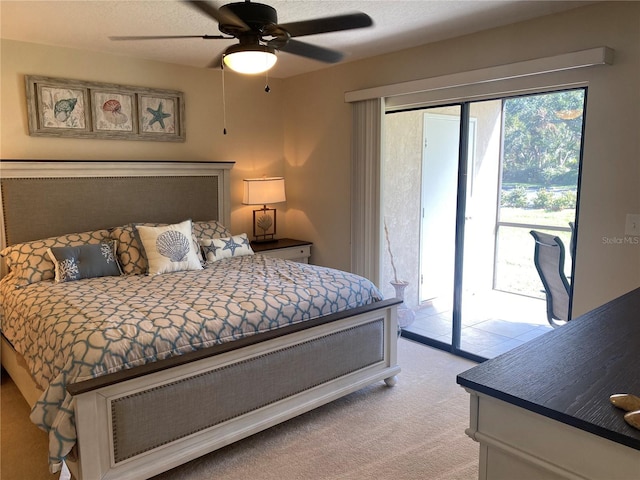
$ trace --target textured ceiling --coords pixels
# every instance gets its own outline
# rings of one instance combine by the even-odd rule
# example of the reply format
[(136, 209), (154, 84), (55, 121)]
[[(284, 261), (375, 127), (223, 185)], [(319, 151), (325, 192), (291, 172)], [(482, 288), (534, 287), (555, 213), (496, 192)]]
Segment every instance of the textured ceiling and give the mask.
[[(74, 1), (15, 1), (1, 0), (0, 5), (1, 28), (0, 36), (7, 39), (91, 50), (204, 68), (227, 47), (235, 42), (231, 40), (180, 39), (176, 40), (110, 41), (108, 36), (147, 35), (215, 35), (220, 33), (215, 22), (179, 1), (171, 0), (139, 1), (84, 0)], [(339, 1), (331, 0), (262, 0), (277, 9), (279, 22), (284, 23), (359, 11), (369, 14), (374, 20), (373, 27), (363, 29), (309, 36), (299, 39), (306, 42), (342, 51), (347, 61), (373, 56), (574, 8), (592, 2), (551, 0), (543, 1), (500, 1), (478, 0), (469, 1), (383, 0)], [(281, 52), (277, 65), (271, 72), (270, 76), (283, 78), (323, 68), (326, 64)], [(213, 2), (217, 7), (229, 2), (218, 2)]]

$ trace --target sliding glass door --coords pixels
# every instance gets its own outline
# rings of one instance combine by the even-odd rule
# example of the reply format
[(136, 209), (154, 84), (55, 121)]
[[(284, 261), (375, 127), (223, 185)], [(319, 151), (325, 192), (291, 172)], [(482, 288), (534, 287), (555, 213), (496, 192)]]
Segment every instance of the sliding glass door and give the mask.
[[(533, 229), (554, 233), (566, 239), (567, 252), (571, 252), (570, 223), (575, 225), (585, 89), (464, 103), (387, 114), (385, 120), (385, 156), (383, 172), (383, 202), (385, 222), (393, 224), (391, 236), (398, 235), (397, 228), (404, 229), (405, 242), (395, 256), (395, 264), (402, 266), (401, 274), (409, 284), (404, 303), (415, 312), (415, 321), (403, 328), (403, 335), (474, 359), (491, 358), (551, 329), (546, 317), (546, 307), (542, 286), (533, 262), (534, 241), (528, 232)], [(415, 196), (419, 196), (419, 212), (411, 212)], [(565, 267), (569, 277), (573, 266), (569, 260)]]

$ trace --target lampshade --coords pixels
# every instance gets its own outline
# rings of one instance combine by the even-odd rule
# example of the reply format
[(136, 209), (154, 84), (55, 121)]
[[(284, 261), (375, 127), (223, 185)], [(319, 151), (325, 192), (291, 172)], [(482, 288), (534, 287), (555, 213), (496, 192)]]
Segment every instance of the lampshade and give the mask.
[(250, 205), (262, 205), (278, 203), (286, 201), (284, 177), (265, 177), (263, 178), (243, 179), (244, 185), (243, 204)]
[(249, 74), (255, 74), (264, 72), (272, 68), (275, 64), (277, 60), (274, 49), (268, 46), (251, 44), (239, 44), (228, 47), (224, 55), (223, 60), (225, 65), (238, 73)]

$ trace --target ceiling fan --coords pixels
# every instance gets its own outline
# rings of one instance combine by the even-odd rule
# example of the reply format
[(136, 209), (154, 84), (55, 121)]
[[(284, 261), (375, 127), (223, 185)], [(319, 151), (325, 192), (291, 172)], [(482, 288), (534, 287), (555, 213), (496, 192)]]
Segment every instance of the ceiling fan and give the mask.
[(272, 68), (277, 59), (275, 52), (281, 51), (328, 63), (338, 63), (343, 57), (342, 52), (295, 40), (294, 37), (298, 37), (367, 27), (373, 24), (371, 18), (364, 13), (359, 12), (282, 24), (278, 24), (276, 10), (271, 6), (246, 0), (218, 7), (211, 2), (184, 0), (184, 3), (217, 22), (219, 29), (224, 35), (115, 36), (108, 37), (112, 40), (137, 40), (190, 38), (215, 39), (236, 39), (240, 42), (227, 48), (224, 53), (210, 63), (208, 67), (221, 67), (226, 66), (240, 73), (262, 73)]

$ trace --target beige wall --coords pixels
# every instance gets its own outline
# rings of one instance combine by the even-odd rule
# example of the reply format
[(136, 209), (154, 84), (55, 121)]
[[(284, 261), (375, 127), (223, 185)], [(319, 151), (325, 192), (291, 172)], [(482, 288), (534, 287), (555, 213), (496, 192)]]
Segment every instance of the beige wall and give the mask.
[(405, 303), (410, 307), (417, 306), (419, 297), (420, 253), (421, 200), (423, 141), (423, 121), (424, 111), (419, 110), (385, 116), (385, 129), (382, 172), (383, 195), (382, 199), (384, 224), (387, 228), (383, 245), (380, 288), (386, 296), (393, 296), (394, 290), (390, 283), (394, 278), (389, 249), (393, 255), (398, 280), (410, 282), (405, 291)]
[(559, 14), (362, 61), (342, 64), (329, 69), (285, 80), (285, 174), (298, 183), (294, 204), (299, 213), (289, 225), (291, 234), (313, 239), (318, 248), (314, 261), (341, 268), (349, 268), (350, 217), (349, 198), (351, 120), (349, 106), (344, 103), (344, 92), (442, 75), (560, 54), (600, 46), (608, 46), (616, 50), (615, 66), (591, 68), (542, 76), (534, 81), (544, 86), (586, 81), (589, 86), (575, 281), (574, 314), (581, 314), (640, 285), (640, 245), (613, 245), (604, 243), (603, 238), (624, 237), (625, 214), (640, 212), (640, 149), (639, 144), (640, 106), (640, 2), (605, 2)]
[[(575, 289), (574, 313), (581, 313), (640, 285), (640, 245), (605, 245), (602, 237), (623, 237), (625, 213), (640, 213), (640, 149), (638, 142), (640, 91), (640, 2), (606, 2), (560, 14), (358, 62), (347, 63), (313, 73), (284, 80), (271, 80), (272, 93), (263, 93), (263, 79), (228, 75), (227, 80), (227, 112), (229, 135), (222, 136), (220, 72), (74, 50), (2, 40), (0, 153), (2, 158), (236, 160), (232, 175), (233, 188), (232, 231), (237, 232), (250, 230), (250, 207), (241, 206), (241, 178), (251, 176), (282, 174), (286, 175), (288, 202), (279, 207), (279, 233), (314, 241), (313, 262), (343, 269), (350, 269), (350, 173), (351, 107), (343, 101), (346, 91), (419, 79), (607, 45), (616, 50), (616, 65), (546, 76), (551, 83), (589, 82), (588, 110)], [(28, 137), (23, 74), (53, 76), (185, 91), (187, 140), (183, 145), (148, 142), (40, 138)]]
[[(3, 40), (1, 46), (1, 71), (0, 156), (5, 159), (169, 160), (192, 161), (236, 161), (231, 175), (233, 200), (231, 229), (234, 233), (251, 232), (251, 207), (242, 205), (242, 178), (266, 175), (281, 175), (283, 171), (282, 157), (283, 125), (279, 118), (283, 95), (282, 80), (271, 79), (271, 94), (264, 93), (264, 79), (226, 73), (227, 135), (223, 135), (221, 72), (217, 70), (192, 68), (78, 50)], [(36, 137), (29, 136), (26, 106), (24, 78), (27, 74), (146, 87), (178, 90), (184, 92), (186, 111), (185, 117), (186, 139), (185, 143)]]

